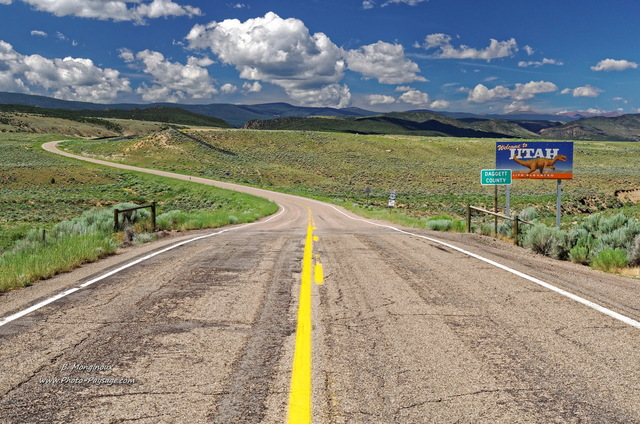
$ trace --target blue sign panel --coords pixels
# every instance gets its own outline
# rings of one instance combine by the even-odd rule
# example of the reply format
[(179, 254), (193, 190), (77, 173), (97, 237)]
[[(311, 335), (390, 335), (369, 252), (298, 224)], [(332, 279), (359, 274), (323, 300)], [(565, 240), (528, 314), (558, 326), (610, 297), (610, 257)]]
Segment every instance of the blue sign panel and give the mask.
[(496, 168), (512, 170), (512, 179), (573, 179), (573, 142), (511, 142), (496, 142)]

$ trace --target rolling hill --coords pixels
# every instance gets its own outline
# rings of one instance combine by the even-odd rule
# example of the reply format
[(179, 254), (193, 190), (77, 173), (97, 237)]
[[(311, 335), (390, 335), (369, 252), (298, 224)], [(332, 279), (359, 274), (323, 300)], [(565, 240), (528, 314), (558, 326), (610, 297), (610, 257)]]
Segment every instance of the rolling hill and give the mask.
[(275, 130), (301, 130), (339, 132), (367, 134), (404, 134), (428, 136), (443, 136), (489, 138), (509, 138), (518, 137), (537, 138), (536, 134), (514, 122), (493, 120), (473, 120), (473, 122), (466, 122), (428, 111), (418, 111), (414, 112), (401, 112), (362, 117), (318, 117), (302, 118), (298, 117), (278, 118), (271, 120), (256, 120), (248, 122), (243, 128), (248, 129)]
[(86, 109), (82, 110), (52, 109), (33, 106), (0, 104), (0, 132), (50, 133), (55, 133), (86, 137), (110, 137), (122, 135), (146, 134), (159, 130), (168, 125), (193, 126), (224, 128), (232, 127), (221, 119), (197, 114), (178, 108), (156, 107), (145, 109), (117, 110), (119, 109), (97, 110)]
[(640, 141), (640, 114), (629, 114), (616, 117), (597, 117), (585, 118), (574, 121), (555, 128), (548, 128), (540, 131), (540, 135), (546, 138), (559, 139), (588, 140), (632, 141)]

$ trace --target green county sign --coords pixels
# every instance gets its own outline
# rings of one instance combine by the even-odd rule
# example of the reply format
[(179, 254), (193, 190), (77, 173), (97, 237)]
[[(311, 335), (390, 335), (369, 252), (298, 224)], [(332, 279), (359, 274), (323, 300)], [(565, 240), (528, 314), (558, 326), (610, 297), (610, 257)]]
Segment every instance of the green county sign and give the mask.
[(512, 184), (512, 171), (508, 169), (490, 169), (486, 170), (481, 170), (481, 185), (508, 185)]

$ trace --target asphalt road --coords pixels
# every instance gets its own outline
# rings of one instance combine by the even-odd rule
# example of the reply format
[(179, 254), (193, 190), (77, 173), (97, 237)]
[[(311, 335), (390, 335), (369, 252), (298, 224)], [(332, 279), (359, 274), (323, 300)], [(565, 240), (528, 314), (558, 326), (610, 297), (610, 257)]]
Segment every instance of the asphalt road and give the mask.
[[(573, 264), (554, 261), (507, 244), (479, 236), (393, 228), (384, 223), (364, 220), (339, 208), (311, 200), (192, 177), (196, 181), (266, 196), (282, 206), (278, 213), (253, 224), (182, 234), (125, 250), (121, 254), (0, 297), (0, 383), (0, 423), (72, 422), (87, 423), (282, 423), (288, 421), (294, 352), (300, 343), (295, 334), (305, 293), (302, 270), (310, 234), (318, 237), (312, 246), (313, 265), (322, 264), (324, 282), (310, 284), (311, 354), (311, 420), (319, 423), (640, 423), (640, 282), (606, 274)], [(74, 292), (9, 322), (8, 317), (70, 289)]]

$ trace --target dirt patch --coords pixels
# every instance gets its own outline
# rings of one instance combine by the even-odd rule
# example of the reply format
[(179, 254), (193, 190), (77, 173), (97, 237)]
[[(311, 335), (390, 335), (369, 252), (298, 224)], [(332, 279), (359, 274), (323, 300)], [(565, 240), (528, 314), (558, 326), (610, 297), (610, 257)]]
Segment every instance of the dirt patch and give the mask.
[(168, 131), (161, 131), (163, 132), (156, 133), (142, 139), (137, 142), (130, 147), (124, 149), (124, 152), (130, 152), (148, 148), (165, 149), (182, 150), (182, 148), (175, 144), (177, 140), (174, 132)]
[(563, 212), (576, 215), (583, 214), (589, 214), (604, 210), (621, 208), (623, 206), (622, 201), (618, 196), (606, 195), (590, 195), (575, 199), (573, 202), (567, 202), (563, 204)]
[(623, 202), (640, 203), (640, 189), (635, 189), (631, 190), (619, 190), (615, 192), (615, 194), (620, 201)]

